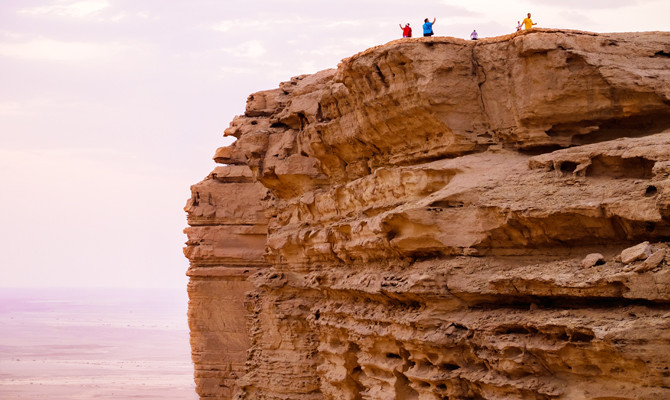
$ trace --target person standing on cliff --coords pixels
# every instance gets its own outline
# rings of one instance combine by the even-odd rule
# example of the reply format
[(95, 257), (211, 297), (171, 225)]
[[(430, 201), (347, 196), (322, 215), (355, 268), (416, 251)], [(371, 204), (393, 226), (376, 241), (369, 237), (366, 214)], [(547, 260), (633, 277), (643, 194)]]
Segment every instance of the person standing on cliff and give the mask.
[(429, 18), (425, 18), (423, 26), (423, 36), (425, 37), (429, 37), (434, 35), (432, 27), (435, 22), (436, 22), (436, 18), (434, 18), (433, 22), (429, 22)]
[(527, 16), (522, 22), (524, 26), (524, 29), (527, 30), (531, 29), (534, 26), (532, 25), (537, 25), (537, 23), (533, 23), (532, 19), (531, 18), (531, 13), (528, 13)]
[(516, 30), (517, 32), (521, 30), (523, 26), (523, 24), (519, 21), (517, 21), (517, 25)]
[(474, 31), (473, 29), (473, 31), (470, 36), (471, 40), (478, 40), (478, 34), (475, 29)]
[(400, 23), (399, 25), (400, 27), (403, 31), (403, 38), (411, 38), (412, 36), (412, 30), (409, 23), (407, 23), (404, 28)]

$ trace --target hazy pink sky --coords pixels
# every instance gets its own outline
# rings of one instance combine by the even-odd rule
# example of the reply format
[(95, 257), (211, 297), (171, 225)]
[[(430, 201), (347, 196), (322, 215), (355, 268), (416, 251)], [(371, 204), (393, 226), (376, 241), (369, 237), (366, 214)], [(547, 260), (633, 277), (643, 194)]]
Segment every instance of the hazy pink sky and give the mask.
[(530, 11), (539, 27), (580, 29), (599, 32), (669, 30), (670, 0), (593, 0), (475, 1), (373, 1), (256, 0), (232, 1), (210, 0), (172, 1), (154, 0), (3, 0), (0, 9), (0, 200), (2, 286), (87, 286), (184, 287), (187, 262), (181, 252), (186, 222), (182, 209), (189, 194), (189, 185), (202, 179), (214, 166), (211, 158), (216, 148), (229, 143), (220, 136), (234, 115), (243, 112), (247, 94), (272, 87), (293, 76), (336, 66), (340, 59), (372, 46), (400, 37), (399, 23), (411, 22), (417, 36), (424, 17), (437, 17), (435, 35), (467, 38), (476, 27), (481, 37), (512, 33), (517, 21)]

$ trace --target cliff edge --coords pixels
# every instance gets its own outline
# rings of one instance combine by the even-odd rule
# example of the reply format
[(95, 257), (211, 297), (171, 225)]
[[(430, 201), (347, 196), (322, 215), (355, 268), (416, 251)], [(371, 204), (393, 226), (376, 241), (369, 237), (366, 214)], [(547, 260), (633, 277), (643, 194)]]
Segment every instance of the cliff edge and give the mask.
[(189, 320), (197, 392), (204, 399), (670, 399), (670, 177), (670, 32), (598, 34), (575, 31), (535, 29), (502, 37), (470, 41), (444, 37), (405, 39), (374, 47), (342, 61), (337, 69), (296, 77), (274, 89), (249, 95), (245, 113), (235, 118), (226, 132), (238, 141), (217, 150), (214, 159), (222, 165), (194, 187), (188, 204)]

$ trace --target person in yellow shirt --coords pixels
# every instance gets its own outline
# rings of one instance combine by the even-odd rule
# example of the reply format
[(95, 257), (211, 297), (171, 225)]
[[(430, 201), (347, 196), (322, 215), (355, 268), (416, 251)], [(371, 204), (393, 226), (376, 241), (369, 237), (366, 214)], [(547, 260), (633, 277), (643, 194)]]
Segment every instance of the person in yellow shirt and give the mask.
[(528, 13), (527, 16), (522, 22), (523, 25), (525, 30), (531, 29), (534, 26), (532, 25), (537, 25), (537, 23), (533, 23), (532, 19), (531, 18), (531, 13)]

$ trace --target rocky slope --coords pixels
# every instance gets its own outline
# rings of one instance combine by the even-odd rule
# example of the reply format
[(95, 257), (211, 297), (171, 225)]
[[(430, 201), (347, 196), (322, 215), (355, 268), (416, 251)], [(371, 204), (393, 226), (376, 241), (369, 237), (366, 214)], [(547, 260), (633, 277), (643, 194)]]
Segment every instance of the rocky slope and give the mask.
[(670, 399), (670, 256), (666, 242), (670, 237), (670, 32), (605, 34), (537, 29), (508, 36), (474, 41), (437, 37), (398, 40), (343, 60), (337, 69), (293, 78), (276, 89), (250, 95), (244, 115), (235, 118), (226, 132), (239, 140), (215, 153), (219, 167), (194, 187), (188, 204), (189, 315), (197, 391), (205, 399)]

